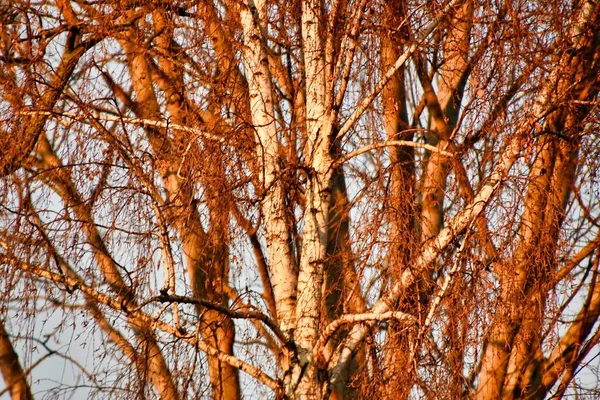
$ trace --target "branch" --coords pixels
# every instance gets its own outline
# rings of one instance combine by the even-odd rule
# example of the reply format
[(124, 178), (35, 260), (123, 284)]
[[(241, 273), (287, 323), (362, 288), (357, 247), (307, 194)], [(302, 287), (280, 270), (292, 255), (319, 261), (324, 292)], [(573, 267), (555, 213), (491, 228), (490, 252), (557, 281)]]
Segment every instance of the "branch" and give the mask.
[[(267, 347), (271, 350), (273, 355), (277, 357), (281, 351), (280, 345), (275, 340), (271, 332), (257, 319), (250, 319), (253, 324), (256, 328), (260, 336), (261, 336), (265, 339)], [(235, 306), (236, 311), (255, 311), (255, 308), (250, 304), (242, 301), (240, 296), (235, 289), (229, 286), (224, 286), (223, 291)], [(272, 321), (276, 324), (278, 323), (271, 317)], [(289, 339), (287, 339), (286, 345), (289, 344)]]
[(32, 400), (33, 398), (30, 387), (26, 379), (27, 375), (23, 369), (6, 330), (2, 321), (0, 321), (0, 370), (6, 384), (7, 388), (0, 393), (0, 397), (6, 390), (10, 391), (12, 399)]
[[(437, 237), (427, 242), (412, 268), (407, 268), (395, 284), (371, 309), (372, 313), (379, 314), (389, 311), (390, 306), (408, 288), (415, 282), (416, 277), (413, 271), (421, 271), (433, 262), (448, 245), (474, 221), (491, 199), (517, 158), (523, 146), (522, 135), (533, 127), (531, 122), (525, 124), (522, 129), (513, 136), (502, 157), (485, 184), (470, 204), (457, 214), (448, 226), (441, 230)], [(329, 361), (329, 370), (332, 371), (330, 384), (335, 384), (341, 377), (341, 373), (347, 366), (356, 347), (364, 339), (368, 329), (363, 325), (356, 325), (349, 334), (345, 342), (340, 345)]]
[[(137, 364), (139, 371), (145, 371), (146, 365), (140, 365), (138, 354), (134, 346), (122, 335), (120, 331), (109, 322), (100, 308), (97, 301), (92, 297), (85, 295), (86, 305), (87, 310), (107, 336), (108, 340), (117, 345), (121, 352), (133, 362)], [(81, 278), (61, 255), (52, 243), (43, 227), (43, 224), (29, 197), (28, 197), (28, 207), (31, 213), (32, 222), (45, 242), (48, 249), (61, 272), (61, 276), (65, 275), (72, 279), (83, 282)], [(0, 244), (3, 248), (7, 248), (2, 244)]]
[(432, 152), (438, 153), (447, 157), (452, 157), (455, 155), (453, 153), (442, 150), (440, 148), (427, 144), (420, 143), (411, 141), (397, 140), (392, 140), (379, 143), (375, 143), (361, 148), (353, 151), (347, 154), (339, 159), (333, 164), (332, 168), (336, 168), (340, 166), (351, 159), (359, 155), (370, 151), (375, 149), (393, 146), (398, 146), (418, 148), (422, 148), (428, 150)]
[[(334, 71), (341, 71), (338, 91), (334, 98), (327, 102), (328, 107), (333, 99), (333, 108), (337, 110), (339, 109), (343, 101), (347, 89), (355, 53), (356, 53), (360, 23), (366, 8), (367, 0), (361, 0), (359, 5), (354, 6), (357, 11), (351, 25), (350, 32), (347, 32), (341, 40), (341, 45), (339, 51), (339, 55), (345, 55), (345, 57), (340, 56)], [(326, 50), (333, 52), (333, 35), (328, 35), (327, 46), (331, 46)], [(338, 82), (338, 77), (336, 73), (332, 78), (333, 82)]]
[(464, 251), (469, 236), (467, 232), (463, 239), (452, 267), (448, 272), (443, 282), (436, 295), (431, 302), (425, 321), (419, 329), (417, 339), (417, 343), (411, 348), (408, 365), (412, 366), (418, 350), (418, 346), (420, 346), (421, 340), (427, 329), (429, 329), (436, 311), (444, 297), (451, 283), (454, 276), (460, 267), (460, 260)]
[(577, 361), (577, 356), (585, 340), (589, 335), (597, 321), (600, 314), (600, 281), (598, 283), (600, 263), (600, 254), (595, 259), (594, 274), (590, 284), (588, 296), (577, 315), (574, 322), (565, 333), (544, 364), (544, 370), (542, 378), (542, 383), (545, 388), (551, 388), (564, 371)]
[[(559, 70), (554, 70), (537, 97), (532, 110), (526, 119), (512, 136), (503, 154), (484, 185), (468, 206), (456, 215), (448, 226), (441, 230), (437, 237), (427, 242), (414, 264), (413, 268), (407, 268), (391, 289), (387, 291), (373, 307), (370, 312), (377, 313), (387, 312), (391, 304), (415, 282), (416, 277), (413, 271), (421, 271), (433, 262), (449, 244), (471, 224), (489, 202), (519, 156), (520, 152), (529, 139), (532, 131), (535, 131), (537, 122), (553, 109), (553, 103), (558, 97), (555, 92), (555, 84), (558, 78)], [(331, 373), (330, 384), (335, 384), (341, 377), (341, 373), (347, 366), (356, 347), (364, 339), (368, 329), (362, 325), (355, 325), (345, 341), (338, 348), (329, 362), (329, 369)], [(368, 105), (365, 99), (362, 104), (366, 104), (361, 111), (360, 107), (346, 123), (340, 132), (342, 134), (347, 132), (360, 115)], [(401, 66), (417, 47), (415, 43), (399, 58), (394, 67)], [(439, 23), (440, 17), (433, 21), (424, 34), (429, 35)], [(390, 70), (376, 87), (377, 90), (382, 82), (386, 83), (391, 75), (396, 70)], [(444, 9), (444, 14), (458, 2), (452, 1)], [(375, 97), (376, 93), (374, 90), (370, 97)]]
[(234, 319), (254, 319), (262, 322), (271, 329), (282, 342), (286, 341), (285, 337), (276, 324), (272, 321), (270, 317), (259, 311), (246, 310), (242, 311), (233, 310), (225, 306), (211, 302), (207, 300), (184, 296), (161, 293), (161, 295), (153, 297), (144, 303), (141, 307), (152, 302), (193, 304), (201, 306), (218, 312), (228, 316)]
[[(33, 341), (44, 347), (47, 352), (34, 362), (27, 369), (23, 371), (24, 377), (30, 375), (32, 371), (45, 361), (47, 359), (53, 356), (57, 356), (74, 365), (84, 374), (87, 379), (93, 382), (97, 385), (99, 385), (93, 374), (89, 373), (83, 365), (74, 358), (60, 352), (60, 351), (51, 349), (47, 342), (49, 338), (43, 341), (35, 337), (19, 336), (12, 336), (16, 339), (19, 338)], [(12, 395), (12, 399), (20, 400), (33, 399), (33, 397), (26, 397), (21, 393), (13, 393), (13, 388), (21, 382), (14, 382), (11, 384), (6, 386), (0, 393), (0, 398), (9, 391)], [(0, 321), (0, 332), (4, 329)], [(7, 333), (4, 330), (0, 335)]]
[(565, 278), (570, 274), (572, 270), (578, 266), (581, 262), (595, 251), (600, 248), (600, 230), (594, 239), (592, 240), (575, 255), (567, 262), (564, 265), (557, 273), (554, 279), (554, 282), (557, 283), (561, 281)]
[[(96, 114), (91, 116), (97, 120), (127, 123), (148, 127), (170, 129), (194, 134), (205, 138), (209, 140), (224, 143), (226, 139), (223, 137), (218, 137), (207, 132), (199, 129), (172, 123), (168, 121), (162, 121), (149, 119), (125, 117), (121, 116), (105, 115)], [(34, 116), (38, 115), (47, 116), (55, 116), (73, 119), (77, 121), (82, 121), (89, 118), (76, 113), (66, 112), (55, 112), (39, 110), (32, 110), (28, 111), (20, 111), (18, 115), (29, 115)]]
[(316, 344), (313, 352), (315, 355), (315, 359), (319, 360), (321, 357), (327, 343), (336, 331), (344, 325), (370, 321), (383, 321), (391, 319), (395, 319), (408, 325), (413, 325), (417, 323), (416, 318), (410, 314), (398, 311), (390, 311), (379, 314), (373, 313), (350, 314), (343, 315), (329, 324), (325, 329), (320, 339)]
[(581, 351), (577, 355), (574, 361), (569, 364), (566, 371), (563, 375), (561, 382), (555, 394), (552, 398), (562, 399), (564, 394), (573, 378), (583, 369), (582, 363), (589, 353), (591, 349), (597, 346), (600, 341), (600, 329), (598, 329), (592, 337), (586, 343), (583, 347)]

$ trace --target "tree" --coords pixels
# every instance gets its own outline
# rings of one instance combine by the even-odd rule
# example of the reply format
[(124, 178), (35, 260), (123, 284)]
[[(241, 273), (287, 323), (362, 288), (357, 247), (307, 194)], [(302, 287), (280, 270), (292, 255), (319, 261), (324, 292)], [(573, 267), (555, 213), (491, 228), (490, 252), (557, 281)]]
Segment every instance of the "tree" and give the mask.
[[(0, 369), (13, 399), (37, 397), (34, 369), (48, 357), (58, 357), (80, 371), (82, 384), (101, 397), (181, 399), (208, 396), (222, 400), (256, 396), (305, 399), (366, 397), (512, 399), (599, 393), (589, 377), (597, 371), (588, 363), (598, 352), (600, 303), (599, 163), (600, 9), (597, 1), (345, 1), (58, 1), (53, 2), (0, 2), (0, 96), (1, 118), (0, 261), (3, 292), (0, 325)], [(63, 348), (56, 350), (37, 328), (51, 314), (62, 320), (49, 337), (61, 344), (75, 337), (99, 338), (93, 351), (100, 361), (86, 364)], [(78, 388), (63, 381), (48, 393), (58, 396)], [(24, 350), (36, 346), (46, 353), (36, 362)]]

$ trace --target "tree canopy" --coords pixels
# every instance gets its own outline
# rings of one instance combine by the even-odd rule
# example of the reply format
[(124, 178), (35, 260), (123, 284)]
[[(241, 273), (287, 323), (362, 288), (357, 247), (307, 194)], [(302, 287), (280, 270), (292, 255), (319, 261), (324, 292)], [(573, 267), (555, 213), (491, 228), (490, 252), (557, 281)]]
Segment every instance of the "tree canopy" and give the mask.
[[(600, 323), (600, 134), (600, 7), (597, 0), (300, 0), (50, 1), (0, 0), (0, 288), (0, 370), (12, 399), (67, 398), (72, 394), (98, 398), (223, 399), (256, 398), (306, 399), (405, 398), (540, 399), (598, 395)], [(49, 383), (35, 374), (44, 363), (72, 369), (77, 379)]]

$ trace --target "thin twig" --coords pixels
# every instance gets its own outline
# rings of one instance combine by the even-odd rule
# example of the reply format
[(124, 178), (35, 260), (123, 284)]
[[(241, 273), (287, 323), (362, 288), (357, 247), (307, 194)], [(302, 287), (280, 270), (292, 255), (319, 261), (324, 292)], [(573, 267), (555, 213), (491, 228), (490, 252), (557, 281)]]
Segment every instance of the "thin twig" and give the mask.
[[(216, 142), (224, 143), (226, 138), (213, 135), (203, 130), (195, 128), (172, 123), (168, 121), (164, 121), (120, 116), (109, 115), (91, 114), (91, 117), (103, 121), (113, 121), (151, 127), (170, 129), (194, 134)], [(55, 112), (39, 110), (30, 110), (28, 111), (20, 111), (18, 115), (29, 115), (33, 116), (37, 115), (63, 117), (81, 121), (89, 118), (76, 113), (66, 112)]]
[(419, 329), (416, 345), (411, 349), (408, 365), (412, 365), (419, 346), (420, 340), (431, 324), (434, 314), (446, 293), (454, 276), (460, 267), (461, 257), (470, 234), (468, 234), (470, 228), (467, 228), (467, 232), (463, 239), (452, 267), (448, 272), (438, 292), (432, 301), (424, 323)]
[(343, 164), (349, 160), (359, 155), (370, 151), (375, 149), (387, 147), (398, 146), (406, 147), (421, 148), (449, 157), (453, 157), (455, 155), (453, 153), (442, 150), (437, 147), (427, 144), (420, 143), (411, 141), (394, 140), (376, 143), (362, 147), (349, 153), (337, 160), (334, 164), (332, 168), (336, 168)]

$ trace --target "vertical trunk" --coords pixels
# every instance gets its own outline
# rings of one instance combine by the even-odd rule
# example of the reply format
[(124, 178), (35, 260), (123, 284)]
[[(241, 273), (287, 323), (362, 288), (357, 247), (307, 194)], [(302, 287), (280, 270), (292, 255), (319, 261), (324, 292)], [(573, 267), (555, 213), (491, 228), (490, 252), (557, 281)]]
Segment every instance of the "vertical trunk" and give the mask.
[(327, 91), (323, 34), (323, 3), (318, 0), (311, 0), (302, 2), (302, 38), (305, 73), (306, 99), (306, 119), (307, 143), (305, 151), (306, 157), (311, 169), (307, 182), (303, 237), (298, 282), (298, 300), (296, 312), (297, 319), (296, 342), (298, 348), (301, 366), (305, 369), (296, 392), (297, 397), (309, 399), (321, 397), (319, 379), (315, 369), (312, 351), (317, 341), (321, 319), (323, 282), (324, 278), (324, 263), (326, 255), (329, 214), (329, 199), (332, 171), (331, 172), (332, 159), (331, 150), (332, 126), (326, 103)]
[[(192, 232), (189, 226), (182, 234), (184, 252), (186, 256), (186, 263), (190, 277), (191, 286), (195, 297), (208, 300), (216, 304), (226, 304), (227, 300), (224, 293), (224, 287), (227, 283), (228, 265), (227, 242), (214, 242), (223, 236), (218, 234), (203, 236), (206, 241), (201, 241), (200, 236)], [(235, 338), (235, 333), (233, 321), (219, 312), (198, 307), (198, 313), (200, 317), (200, 332), (204, 341), (223, 353), (232, 355)], [(212, 398), (219, 399), (236, 399), (241, 397), (238, 373), (236, 368), (209, 355), (208, 359), (210, 380), (212, 389)], [(211, 219), (211, 223), (223, 223), (222, 219)], [(229, 226), (225, 222), (224, 227)]]
[[(339, 166), (334, 172), (331, 181), (331, 194), (329, 208), (327, 259), (325, 267), (326, 280), (325, 289), (325, 312), (329, 323), (344, 314), (354, 314), (364, 312), (365, 306), (360, 290), (358, 279), (355, 269), (349, 234), (350, 216), (350, 207), (343, 168)], [(358, 391), (354, 388), (348, 387), (354, 375), (360, 368), (365, 366), (365, 352), (362, 348), (354, 358), (345, 374), (333, 388), (330, 399), (353, 399), (358, 398)], [(335, 348), (343, 337), (347, 332), (343, 330), (339, 330), (336, 337), (332, 338), (330, 345)], [(361, 377), (361, 385), (366, 383), (366, 377)]]
[[(219, 185), (224, 185), (227, 180), (222, 165), (219, 146), (211, 143), (206, 143), (205, 147), (212, 149), (208, 153), (212, 155), (204, 165), (211, 173), (200, 173), (200, 180), (205, 190), (210, 217), (210, 227), (206, 235), (199, 223), (200, 217), (194, 206), (194, 195), (189, 186), (190, 182), (175, 175), (168, 189), (169, 196), (184, 206), (185, 213), (176, 220), (171, 216), (171, 224), (177, 227), (182, 238), (187, 267), (194, 296), (225, 306), (228, 302), (225, 290), (229, 280), (229, 207), (221, 201), (225, 197)], [(158, 80), (158, 84), (165, 94), (167, 110), (173, 122), (182, 125), (193, 122), (194, 116), (190, 114), (185, 100), (183, 76), (171, 59), (167, 57), (159, 57), (159, 66), (168, 79)], [(198, 307), (202, 339), (225, 354), (232, 355), (235, 338), (235, 326), (231, 318), (213, 310), (206, 310)], [(236, 399), (241, 397), (238, 372), (236, 368), (209, 355), (208, 360), (213, 399)], [(171, 55), (173, 51), (173, 22), (168, 19), (168, 14), (160, 9), (152, 13), (156, 32), (160, 32), (156, 39), (157, 45), (166, 56)], [(197, 153), (198, 146), (189, 142), (187, 135), (175, 134), (174, 146), (178, 149), (189, 148), (191, 153)], [(168, 168), (172, 170), (179, 167), (179, 153)]]
[[(510, 369), (519, 372), (507, 378), (505, 398), (514, 398), (525, 396), (542, 399), (556, 382), (558, 375), (553, 375), (554, 372), (570, 368), (577, 352), (590, 331), (598, 315), (588, 309), (598, 307), (597, 287), (592, 284), (589, 290), (589, 305), (583, 305), (579, 315), (548, 360), (544, 358), (540, 343), (543, 326), (540, 316), (545, 310), (539, 308), (540, 303), (545, 305), (546, 293), (551, 289), (534, 281), (529, 297), (542, 299), (544, 301), (530, 302), (531, 306), (526, 312), (520, 335), (534, 338), (533, 345), (524, 352), (516, 346), (512, 353)], [(568, 201), (575, 183), (580, 141), (577, 134), (581, 123), (581, 118), (590, 111), (587, 105), (575, 110), (571, 109), (556, 113), (548, 118), (548, 128), (553, 132), (560, 132), (562, 139), (557, 137), (556, 157), (547, 204), (544, 214), (545, 223), (540, 248), (545, 249), (538, 260), (540, 264), (536, 278), (541, 282), (549, 276), (554, 276), (556, 269), (555, 254), (558, 246), (559, 234), (566, 212)], [(571, 59), (570, 67), (574, 77), (571, 81), (579, 82), (574, 89), (573, 97), (581, 100), (595, 98), (599, 88), (593, 84), (596, 77), (592, 60), (597, 59), (598, 53), (597, 45), (590, 46), (579, 35), (580, 27), (574, 29), (576, 34), (574, 42), (581, 50), (584, 45), (590, 47)], [(592, 3), (586, 3), (582, 10), (580, 21), (590, 18), (587, 29), (594, 32), (593, 25), (598, 23), (598, 11), (593, 12)], [(562, 356), (556, 357), (556, 350), (569, 348)], [(596, 34), (596, 44), (599, 36)], [(595, 276), (592, 282), (597, 282)], [(563, 390), (567, 388), (561, 384)], [(587, 40), (593, 38), (592, 34)]]
[[(470, 46), (470, 33), (472, 24), (473, 6), (472, 1), (466, 1), (450, 21), (452, 25), (444, 42), (443, 48), (444, 62), (441, 67), (437, 95), (433, 86), (426, 77), (427, 73), (425, 63), (420, 66), (420, 76), (424, 90), (424, 95), (429, 112), (432, 125), (430, 133), (426, 135), (426, 143), (444, 149), (447, 145), (454, 127), (457, 123), (464, 90), (469, 62), (468, 57)], [(437, 152), (428, 155), (423, 175), (421, 225), (421, 242), (426, 241), (436, 236), (439, 232), (443, 225), (443, 202), (445, 193), (446, 183), (450, 165), (446, 157)]]
[[(415, 240), (414, 233), (415, 199), (414, 193), (415, 181), (414, 149), (409, 147), (390, 147), (389, 152), (391, 166), (389, 192), (388, 212), (389, 224), (389, 240), (390, 244), (388, 259), (392, 282), (398, 280), (405, 268), (409, 265)], [(408, 361), (409, 345), (406, 338), (399, 329), (403, 328), (394, 321), (389, 322), (382, 372), (382, 383), (378, 389), (386, 397), (397, 395), (406, 398), (408, 386), (402, 383), (410, 378), (403, 376), (410, 368), (406, 365)], [(409, 127), (406, 99), (404, 68), (400, 68), (382, 91), (382, 99), (384, 123), (387, 139), (412, 141), (413, 133), (407, 131)], [(382, 70), (387, 70), (402, 53), (402, 38), (385, 36), (382, 40), (381, 48)], [(388, 2), (389, 27), (401, 26), (405, 14), (403, 1)]]
[[(537, 268), (536, 260), (541, 255), (535, 251), (540, 245), (540, 236), (546, 202), (550, 181), (548, 171), (553, 171), (555, 156), (555, 141), (547, 136), (541, 138), (538, 144), (538, 154), (533, 166), (529, 175), (530, 180), (525, 201), (525, 208), (518, 237), (520, 243), (515, 252), (513, 263), (506, 265), (500, 272), (500, 283), (502, 288), (499, 301), (499, 307), (494, 328), (493, 327), (485, 349), (484, 360), (494, 360), (483, 365), (480, 377), (478, 396), (485, 399), (500, 398), (509, 365), (509, 361), (514, 340), (519, 328), (522, 316), (521, 309), (529, 280), (529, 272), (532, 263)], [(518, 371), (508, 371), (512, 373), (518, 373)], [(518, 345), (525, 346), (525, 342)], [(525, 351), (524, 348), (517, 351)]]
[[(393, 279), (397, 278), (407, 264), (412, 252), (415, 204), (414, 188), (415, 184), (414, 148), (396, 146), (389, 149), (391, 167), (390, 182), (389, 218), (390, 230), (390, 261)], [(388, 140), (399, 140), (412, 141), (414, 134), (407, 131), (409, 127), (406, 99), (404, 68), (400, 68), (394, 75), (382, 92), (383, 113), (386, 135)], [(383, 37), (381, 55), (383, 71), (387, 70), (402, 53), (401, 38)], [(404, 15), (403, 6), (394, 7), (390, 5), (393, 16), (390, 26), (399, 26)]]
[(542, 215), (537, 217), (542, 227), (536, 249), (532, 250), (528, 264), (529, 276), (529, 282), (526, 293), (527, 299), (523, 304), (530, 304), (524, 310), (523, 315), (511, 354), (503, 391), (503, 398), (508, 399), (519, 398), (530, 395), (538, 391), (542, 381), (540, 374), (544, 359), (541, 346), (543, 326), (548, 288), (544, 284), (555, 272), (555, 255), (559, 233), (565, 213), (565, 209), (574, 183), (575, 171), (577, 163), (577, 148), (576, 139), (572, 141), (559, 141), (556, 146), (554, 155), (555, 159), (553, 173), (549, 169), (546, 174), (551, 175), (551, 181), (547, 193), (548, 200)]
[[(265, 39), (262, 35), (266, 30), (266, 3), (260, 0), (256, 2), (251, 1), (240, 6), (240, 15), (244, 38), (244, 69), (248, 83), (250, 110), (256, 137), (256, 154), (260, 162), (260, 190), (264, 191), (261, 206), (261, 214), (264, 222), (270, 275), (277, 312), (277, 320), (282, 331), (292, 339), (296, 325), (296, 304), (297, 270), (292, 253), (290, 232), (285, 199), (284, 184), (281, 180), (280, 145), (275, 124), (272, 86), (265, 46)], [(284, 380), (289, 392), (291, 382), (291, 374), (295, 356), (285, 348), (280, 361), (284, 376)]]

